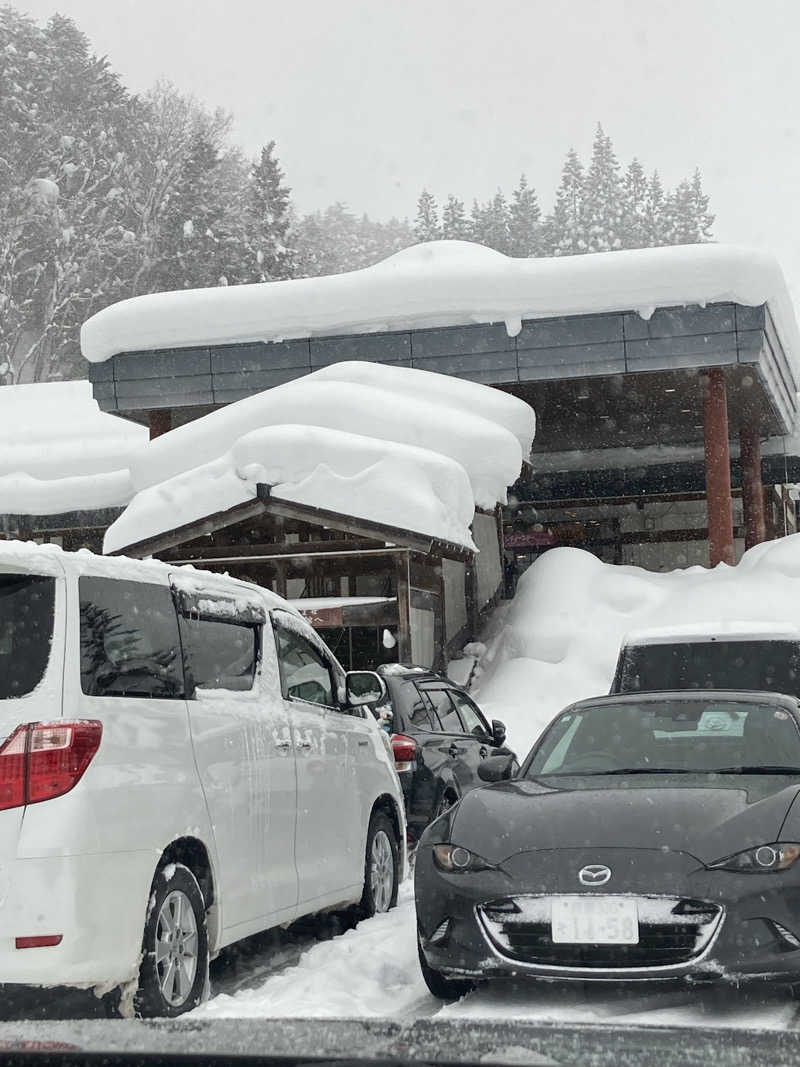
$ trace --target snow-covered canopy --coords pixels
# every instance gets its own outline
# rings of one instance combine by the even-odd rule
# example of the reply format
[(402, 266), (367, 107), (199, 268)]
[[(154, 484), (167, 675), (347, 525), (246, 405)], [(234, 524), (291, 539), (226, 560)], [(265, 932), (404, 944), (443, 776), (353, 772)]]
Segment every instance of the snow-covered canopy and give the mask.
[(469, 529), (476, 507), (491, 508), (506, 499), (506, 489), (518, 476), (533, 439), (536, 421), (532, 409), (519, 399), (481, 385), (427, 372), (362, 363), (341, 363), (222, 408), (153, 440), (132, 459), (131, 476), (136, 495), (124, 513), (108, 530), (103, 548), (109, 553), (254, 498), (258, 482), (272, 485), (274, 496), (473, 548)]
[(147, 430), (143, 427), (100, 411), (88, 381), (73, 381), (0, 387), (0, 514), (26, 514), (41, 515), (122, 505), (130, 499), (133, 491), (129, 473), (132, 456), (147, 440)]
[(552, 717), (573, 701), (608, 693), (622, 640), (647, 633), (742, 632), (771, 633), (798, 632), (797, 604), (800, 599), (800, 533), (759, 545), (746, 552), (737, 566), (696, 567), (664, 573), (649, 572), (637, 567), (606, 564), (584, 550), (562, 547), (547, 552), (522, 575), (515, 598), (504, 617), (495, 619), (497, 628), (482, 655), (476, 695), (487, 713), (508, 722), (510, 744), (523, 755)]
[(782, 342), (795, 366), (800, 364), (800, 337), (781, 268), (769, 253), (746, 247), (709, 244), (623, 251), (558, 258), (515, 259), (470, 242), (440, 241), (413, 246), (368, 269), (332, 276), (139, 296), (107, 307), (86, 322), (81, 333), (82, 352), (89, 361), (101, 362), (120, 352), (385, 331), (475, 323), (505, 322), (509, 335), (519, 333), (522, 319), (631, 310), (649, 317), (656, 308), (730, 301), (754, 307), (768, 302)]

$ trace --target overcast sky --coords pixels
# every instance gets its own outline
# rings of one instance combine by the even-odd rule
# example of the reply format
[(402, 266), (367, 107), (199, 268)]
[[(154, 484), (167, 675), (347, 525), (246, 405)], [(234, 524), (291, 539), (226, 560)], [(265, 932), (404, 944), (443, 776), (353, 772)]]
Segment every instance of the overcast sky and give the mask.
[(413, 214), (418, 191), (425, 185), (442, 201), (450, 191), (466, 199), (490, 197), (499, 184), (509, 194), (524, 170), (548, 207), (570, 144), (587, 160), (596, 123), (602, 122), (624, 164), (637, 154), (647, 170), (658, 168), (668, 186), (700, 167), (717, 217), (716, 238), (768, 246), (778, 254), (796, 293), (800, 294), (800, 2), (791, 0), (449, 0), (12, 0), (13, 6), (43, 20), (57, 10), (72, 17), (133, 90), (142, 90), (162, 78), (235, 116), (235, 138), (250, 154), (273, 138), (300, 211), (308, 211), (338, 200), (378, 218)]

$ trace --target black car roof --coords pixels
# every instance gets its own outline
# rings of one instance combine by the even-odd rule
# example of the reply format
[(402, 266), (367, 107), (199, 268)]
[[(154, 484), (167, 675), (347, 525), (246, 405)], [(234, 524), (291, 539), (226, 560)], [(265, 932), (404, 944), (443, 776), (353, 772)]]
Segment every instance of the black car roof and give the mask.
[(781, 705), (797, 713), (800, 702), (794, 695), (767, 691), (753, 691), (714, 689), (696, 689), (691, 690), (677, 690), (630, 692), (622, 694), (605, 695), (589, 698), (576, 702), (563, 710), (580, 709), (589, 706), (602, 706), (670, 700), (691, 701), (705, 701), (714, 700), (745, 703), (771, 703)]

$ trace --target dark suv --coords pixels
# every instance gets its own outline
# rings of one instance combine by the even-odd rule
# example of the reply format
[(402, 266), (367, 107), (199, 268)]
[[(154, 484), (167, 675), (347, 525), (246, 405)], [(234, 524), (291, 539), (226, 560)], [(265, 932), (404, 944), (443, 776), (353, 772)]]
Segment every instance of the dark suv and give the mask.
[(506, 734), (505, 725), (496, 719), (489, 725), (482, 712), (465, 691), (444, 676), (419, 667), (386, 664), (376, 669), (387, 685), (389, 703), (376, 710), (388, 724), (396, 766), (405, 797), (409, 844), (414, 845), (428, 823), (459, 800), (466, 792), (479, 785), (478, 767), (487, 756), (509, 752), (504, 746)]

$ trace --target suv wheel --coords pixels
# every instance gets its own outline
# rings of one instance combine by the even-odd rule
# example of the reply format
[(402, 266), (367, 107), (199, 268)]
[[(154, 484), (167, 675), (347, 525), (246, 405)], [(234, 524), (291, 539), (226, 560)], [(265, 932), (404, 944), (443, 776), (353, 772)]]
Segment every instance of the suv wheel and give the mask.
[(368, 917), (388, 911), (396, 905), (398, 892), (399, 872), (399, 848), (394, 826), (388, 817), (379, 811), (372, 815), (367, 838), (365, 865), (364, 889), (360, 909), (363, 916)]
[(135, 1013), (141, 1017), (177, 1016), (194, 1008), (201, 1002), (207, 980), (209, 960), (205, 904), (201, 890), (193, 873), (182, 864), (167, 864), (156, 872), (145, 926), (138, 987), (134, 997)]

